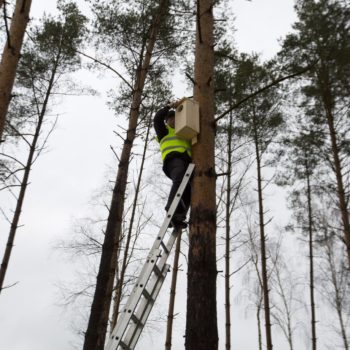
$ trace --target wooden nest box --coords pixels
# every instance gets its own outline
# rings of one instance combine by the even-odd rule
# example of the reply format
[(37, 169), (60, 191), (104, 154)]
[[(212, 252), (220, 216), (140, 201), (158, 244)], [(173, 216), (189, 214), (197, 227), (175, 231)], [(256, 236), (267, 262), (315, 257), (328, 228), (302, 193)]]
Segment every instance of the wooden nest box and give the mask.
[(175, 134), (182, 138), (187, 140), (191, 140), (194, 145), (197, 141), (197, 136), (200, 130), (199, 115), (199, 103), (191, 99), (186, 99), (176, 108), (175, 117)]

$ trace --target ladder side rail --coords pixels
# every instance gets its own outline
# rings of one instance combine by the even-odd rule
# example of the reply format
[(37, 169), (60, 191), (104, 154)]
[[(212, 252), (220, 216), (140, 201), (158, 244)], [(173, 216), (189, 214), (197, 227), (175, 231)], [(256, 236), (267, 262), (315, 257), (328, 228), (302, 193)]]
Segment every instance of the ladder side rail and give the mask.
[[(158, 295), (166, 275), (170, 268), (170, 266), (166, 264), (167, 259), (169, 254), (163, 253), (158, 262), (157, 266), (162, 273), (162, 276), (158, 276), (154, 273), (150, 279), (146, 287), (148, 293), (152, 296), (153, 302), (149, 300), (143, 299), (140, 300), (140, 304), (135, 311), (136, 313), (141, 311), (141, 315), (137, 315), (137, 318), (140, 319), (141, 325), (132, 324), (126, 334), (124, 342), (129, 345), (130, 349), (133, 349), (132, 344), (135, 346), (144, 326), (153, 307), (155, 300)], [(170, 252), (175, 242), (179, 232), (175, 229), (174, 229), (167, 243), (167, 250)], [(133, 340), (136, 336), (136, 341)], [(138, 331), (140, 334), (136, 335)]]
[[(173, 201), (168, 213), (172, 213), (170, 218), (168, 214), (164, 222), (170, 221), (180, 200), (184, 190), (188, 183), (194, 169), (194, 164), (190, 163), (188, 167), (180, 185), (177, 193)], [(151, 259), (155, 255), (160, 256), (159, 251), (160, 253), (159, 247), (162, 240), (168, 227), (169, 222), (164, 230), (157, 237), (153, 246), (150, 251), (149, 255), (147, 259)], [(146, 281), (148, 280), (152, 272), (153, 268), (149, 270), (149, 265), (145, 264), (140, 274), (133, 291), (135, 291), (140, 283), (140, 280), (147, 271), (147, 276)], [(167, 249), (170, 253), (177, 236), (176, 230), (174, 229), (166, 245)], [(166, 262), (168, 255), (164, 250), (162, 256), (162, 261)], [(129, 295), (130, 300), (133, 293)], [(130, 307), (129, 310), (132, 306), (131, 305), (126, 305)], [(139, 292), (141, 297), (142, 291)], [(158, 267), (162, 270), (162, 266)], [(157, 253), (153, 254), (153, 252), (154, 251)], [(144, 285), (148, 282), (144, 283)], [(129, 299), (127, 303), (128, 304)]]
[(124, 343), (128, 345), (129, 348), (133, 350), (135, 347), (139, 338), (148, 318), (151, 311), (154, 305), (156, 299), (160, 291), (166, 276), (170, 268), (170, 265), (166, 264), (162, 271), (162, 276), (157, 276), (153, 275), (150, 281), (151, 286), (152, 293), (151, 291), (152, 300), (141, 299), (140, 304), (140, 308), (141, 314), (136, 316), (140, 321), (140, 323), (136, 324), (135, 323), (131, 324), (123, 340)]
[(195, 165), (192, 163), (190, 163), (183, 178), (181, 183), (169, 209), (161, 227), (159, 231), (159, 233), (153, 245), (152, 249), (154, 249), (159, 248), (160, 244), (164, 237), (167, 229), (172, 218), (179, 203), (183, 193), (190, 179), (194, 169)]
[[(165, 277), (168, 269), (166, 264), (165, 264), (177, 236), (176, 230), (174, 229), (165, 246), (167, 251), (163, 250), (162, 256), (160, 256), (160, 245), (163, 240), (168, 227), (171, 220), (179, 203), (183, 193), (192, 175), (195, 166), (192, 162), (188, 167), (177, 192), (167, 214), (159, 231), (159, 233), (152, 247), (137, 281), (129, 297), (123, 312), (118, 323), (113, 330), (106, 347), (106, 350), (117, 350), (119, 344), (122, 340), (130, 322), (131, 318), (134, 314), (144, 290), (145, 290), (155, 266), (159, 257), (161, 258), (159, 263), (157, 266), (162, 272), (162, 277), (155, 274), (151, 279), (151, 286), (153, 283), (156, 288), (152, 287), (152, 296), (155, 290), (155, 297), (150, 300), (146, 304), (142, 303), (138, 309), (142, 311), (142, 316), (145, 315), (146, 317), (142, 326), (136, 324), (136, 329), (141, 328), (134, 345), (135, 346), (138, 338), (146, 321), (155, 301)], [(153, 259), (152, 265), (147, 263)], [(164, 273), (164, 269), (166, 269), (165, 276)]]
[[(140, 299), (139, 304), (135, 310), (135, 314), (138, 319), (141, 319), (141, 325), (133, 324), (129, 327), (125, 337), (124, 343), (129, 345), (131, 349), (133, 349), (130, 345), (133, 340), (136, 332), (140, 332), (136, 339), (138, 339), (144, 326), (151, 311), (156, 298), (159, 292), (162, 285), (167, 272), (170, 268), (170, 266), (166, 264), (167, 259), (170, 254), (163, 253), (155, 267), (157, 267), (161, 273), (161, 277), (154, 272), (147, 284), (145, 289), (151, 296), (151, 300), (147, 300), (146, 298)], [(170, 252), (178, 236), (178, 231), (174, 229), (167, 243), (167, 250)], [(136, 314), (139, 313), (140, 315)]]
[[(166, 244), (166, 248), (169, 252), (169, 256), (172, 249), (177, 238), (181, 236), (180, 235), (179, 233), (181, 233), (175, 229), (174, 229), (171, 234)], [(162, 259), (159, 260), (162, 261)], [(180, 239), (182, 238), (178, 238)], [(163, 258), (163, 255), (162, 256)]]
[(131, 317), (134, 312), (138, 302), (144, 290), (151, 275), (155, 265), (157, 264), (157, 260), (160, 254), (160, 250), (156, 249), (153, 253), (148, 255), (146, 262), (132, 291), (128, 299), (126, 304), (123, 309), (123, 311), (120, 315), (120, 319), (119, 321), (113, 330), (110, 336), (109, 342), (107, 344), (106, 350), (114, 349), (111, 344), (115, 343), (113, 340), (119, 341), (122, 337), (126, 329)]
[(179, 235), (179, 231), (178, 231), (175, 229), (174, 229), (171, 234), (166, 244), (166, 249), (167, 249), (169, 253), (168, 254), (163, 251), (161, 256), (160, 256), (158, 261), (156, 265), (159, 269), (161, 271), (163, 271), (163, 269), (166, 263), (171, 251), (174, 244), (176, 240)]
[[(164, 253), (160, 256), (160, 251), (159, 249), (154, 250), (155, 254), (149, 254), (149, 255), (146, 261), (152, 261), (153, 258), (155, 263), (151, 263), (146, 262), (144, 266), (124, 308), (122, 313), (120, 315), (120, 320), (117, 325), (114, 329), (110, 337), (110, 339), (107, 345), (106, 350), (116, 349), (122, 339), (125, 332), (132, 316), (135, 312), (143, 292), (146, 288), (149, 289), (149, 281), (150, 277), (156, 265), (160, 271), (163, 271), (165, 264), (176, 239), (178, 235), (178, 233), (175, 228), (172, 232), (166, 245), (167, 249), (169, 253), (163, 252)], [(156, 259), (160, 257), (159, 263)], [(161, 276), (156, 276), (154, 277), (158, 278)], [(111, 341), (112, 337), (115, 341)], [(150, 288), (152, 292), (153, 287)], [(140, 288), (139, 286), (143, 286)]]

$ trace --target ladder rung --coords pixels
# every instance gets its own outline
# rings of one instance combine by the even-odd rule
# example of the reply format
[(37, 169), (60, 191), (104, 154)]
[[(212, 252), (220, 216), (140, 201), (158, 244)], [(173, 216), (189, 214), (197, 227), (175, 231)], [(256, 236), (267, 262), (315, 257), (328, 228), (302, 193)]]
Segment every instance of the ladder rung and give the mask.
[(154, 300), (149, 292), (145, 289), (144, 289), (142, 293), (143, 293), (144, 297), (148, 300), (154, 302)]
[[(140, 275), (129, 297), (125, 307), (117, 325), (115, 326), (105, 349), (108, 350), (134, 350), (139, 337), (154, 304), (167, 273), (170, 267), (166, 262), (177, 236), (177, 231), (174, 229), (167, 242), (162, 242), (168, 229), (171, 220), (184, 192), (194, 168), (194, 164), (190, 163), (188, 167), (174, 199), (171, 204), (160, 230), (143, 267)], [(134, 312), (137, 310), (137, 317)]]
[(157, 276), (162, 276), (162, 272), (161, 271), (157, 265), (156, 264), (153, 268), (153, 270)]
[(132, 350), (128, 345), (121, 340), (119, 344), (123, 350)]
[(163, 249), (166, 254), (169, 254), (169, 251), (167, 247), (163, 241), (161, 241), (161, 245)]
[(134, 314), (131, 316), (131, 318), (133, 321), (137, 326), (142, 326), (143, 328), (143, 325), (139, 318)]

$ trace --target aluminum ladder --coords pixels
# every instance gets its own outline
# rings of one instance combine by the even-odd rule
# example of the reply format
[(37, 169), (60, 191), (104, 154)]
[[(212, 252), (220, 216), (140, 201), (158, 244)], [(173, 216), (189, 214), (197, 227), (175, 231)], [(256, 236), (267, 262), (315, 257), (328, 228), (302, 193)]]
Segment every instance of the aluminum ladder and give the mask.
[(188, 167), (176, 194), (157, 236), (135, 285), (124, 307), (118, 316), (118, 321), (109, 338), (105, 350), (117, 350), (119, 349), (130, 350), (134, 349), (145, 324), (157, 297), (170, 266), (166, 262), (179, 232), (175, 227), (165, 243), (164, 241), (167, 229), (193, 172), (195, 166), (191, 163)]

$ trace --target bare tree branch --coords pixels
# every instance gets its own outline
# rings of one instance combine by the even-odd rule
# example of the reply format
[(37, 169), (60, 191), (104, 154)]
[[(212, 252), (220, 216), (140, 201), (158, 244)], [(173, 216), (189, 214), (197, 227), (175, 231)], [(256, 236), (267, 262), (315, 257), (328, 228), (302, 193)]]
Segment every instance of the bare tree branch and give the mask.
[(114, 68), (107, 64), (99, 60), (98, 59), (91, 56), (78, 50), (76, 51), (83, 56), (84, 56), (105, 67), (113, 72), (126, 83), (128, 87), (132, 90), (133, 90), (133, 88), (131, 84), (117, 71)]
[(215, 119), (215, 122), (217, 122), (233, 110), (237, 108), (242, 104), (248, 100), (256, 96), (257, 95), (273, 86), (277, 85), (283, 81), (289, 79), (293, 78), (302, 74), (313, 68), (318, 61), (317, 61), (298, 72), (279, 78), (273, 81), (269, 84), (257, 90), (251, 94), (239, 101), (227, 110), (220, 115)]

